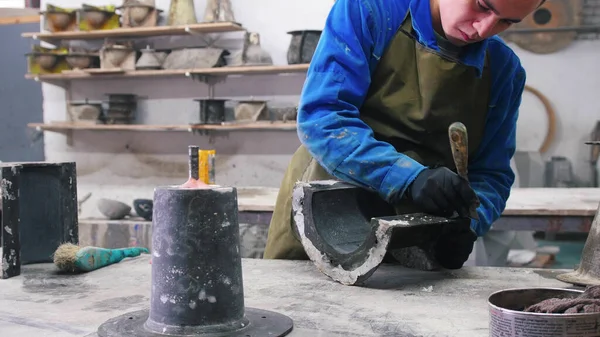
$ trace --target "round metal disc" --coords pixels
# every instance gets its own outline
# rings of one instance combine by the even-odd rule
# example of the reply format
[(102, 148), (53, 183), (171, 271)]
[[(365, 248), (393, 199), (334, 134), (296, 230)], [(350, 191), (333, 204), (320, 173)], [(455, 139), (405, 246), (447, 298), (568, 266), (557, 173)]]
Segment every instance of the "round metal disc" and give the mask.
[[(245, 315), (249, 322), (247, 326), (240, 330), (229, 332), (214, 332), (191, 334), (187, 333), (179, 335), (170, 334), (169, 336), (202, 337), (260, 337), (264, 336), (281, 337), (285, 336), (291, 332), (293, 328), (293, 322), (291, 318), (282, 314), (265, 310), (253, 308), (245, 308)], [(99, 327), (97, 333), (99, 337), (165, 337), (165, 335), (153, 332), (146, 329), (144, 325), (149, 315), (149, 309), (129, 313), (109, 319)]]
[[(556, 28), (580, 25), (581, 21), (582, 0), (548, 0), (534, 12), (529, 15), (521, 22), (511, 26), (516, 29)], [(510, 34), (502, 35), (505, 40), (516, 43), (520, 47), (526, 50), (539, 54), (547, 54), (555, 52), (565, 48), (570, 45), (577, 35), (577, 31), (564, 31), (562, 32), (537, 32)]]

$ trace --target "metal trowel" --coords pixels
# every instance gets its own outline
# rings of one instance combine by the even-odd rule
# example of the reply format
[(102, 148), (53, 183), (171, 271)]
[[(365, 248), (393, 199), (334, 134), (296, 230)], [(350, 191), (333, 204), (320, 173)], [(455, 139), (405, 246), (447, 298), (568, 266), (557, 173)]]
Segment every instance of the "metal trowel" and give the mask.
[[(454, 162), (457, 170), (457, 174), (468, 181), (468, 136), (466, 126), (460, 122), (454, 122), (449, 127), (448, 131)], [(479, 221), (477, 210), (480, 203), (478, 199), (470, 206), (468, 216), (472, 219)]]

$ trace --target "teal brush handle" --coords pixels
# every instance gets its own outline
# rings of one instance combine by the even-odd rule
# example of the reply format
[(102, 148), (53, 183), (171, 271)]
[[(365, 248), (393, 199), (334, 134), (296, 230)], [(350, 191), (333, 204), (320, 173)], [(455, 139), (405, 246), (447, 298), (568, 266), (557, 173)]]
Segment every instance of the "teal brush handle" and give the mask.
[(119, 262), (128, 257), (135, 257), (141, 255), (141, 253), (149, 253), (148, 248), (138, 247), (134, 247), (115, 249), (109, 249), (105, 248), (88, 246), (80, 249), (76, 254), (75, 267), (81, 271), (92, 271)]

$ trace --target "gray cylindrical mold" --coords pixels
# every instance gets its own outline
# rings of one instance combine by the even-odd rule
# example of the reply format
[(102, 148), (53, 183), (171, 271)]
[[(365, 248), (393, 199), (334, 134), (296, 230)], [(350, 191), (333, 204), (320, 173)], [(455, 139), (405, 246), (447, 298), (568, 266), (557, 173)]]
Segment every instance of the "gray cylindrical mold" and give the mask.
[(244, 315), (244, 299), (241, 260), (239, 249), (239, 227), (237, 215), (237, 190), (231, 187), (213, 187), (205, 189), (188, 189), (175, 187), (156, 188), (154, 194), (153, 223), (152, 243), (153, 247), (152, 268), (152, 281), (149, 317), (145, 324), (145, 328), (151, 331), (170, 334), (176, 334), (234, 331), (242, 328), (249, 323)]

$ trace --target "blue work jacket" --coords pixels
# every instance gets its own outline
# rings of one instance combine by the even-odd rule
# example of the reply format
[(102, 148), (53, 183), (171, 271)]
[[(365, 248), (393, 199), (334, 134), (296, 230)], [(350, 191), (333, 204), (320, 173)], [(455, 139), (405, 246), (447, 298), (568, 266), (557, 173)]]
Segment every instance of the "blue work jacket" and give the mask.
[[(432, 25), (429, 0), (337, 0), (330, 11), (318, 45), (313, 57), (301, 95), (297, 120), (299, 140), (328, 173), (340, 179), (375, 191), (387, 201), (398, 199), (421, 171), (427, 168), (407, 156), (396, 151), (392, 145), (375, 139), (372, 131), (359, 117), (359, 110), (363, 103), (369, 87), (371, 77), (409, 9), (419, 43), (435, 50), (439, 50)], [(471, 226), (479, 236), (484, 235), (504, 210), (515, 176), (510, 166), (510, 161), (515, 151), (517, 117), (526, 78), (526, 74), (516, 54), (497, 36), (466, 46), (460, 61), (479, 70), (481, 76), (487, 49), (489, 53), (491, 88), (488, 112), (482, 141), (476, 154), (469, 159), (469, 180), (481, 202), (478, 212), (480, 221), (473, 220)], [(341, 128), (345, 129), (344, 137), (339, 137)], [(360, 175), (351, 174), (354, 172), (367, 172)]]

